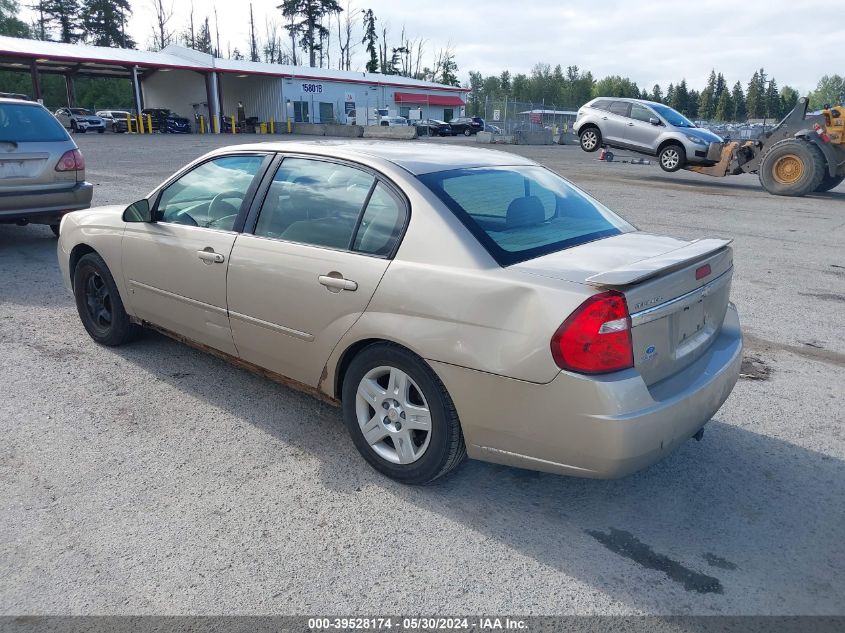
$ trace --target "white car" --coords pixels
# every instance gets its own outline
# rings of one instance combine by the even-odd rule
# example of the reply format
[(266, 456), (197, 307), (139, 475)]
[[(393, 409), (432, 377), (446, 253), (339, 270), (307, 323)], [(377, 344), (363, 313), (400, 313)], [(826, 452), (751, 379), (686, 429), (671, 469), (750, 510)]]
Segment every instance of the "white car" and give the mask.
[(386, 117), (381, 117), (379, 125), (384, 126), (407, 126), (410, 124), (406, 118), (399, 116), (384, 116)]
[(97, 116), (90, 110), (82, 108), (60, 108), (53, 114), (64, 126), (74, 132), (84, 133), (89, 130), (104, 133), (106, 128), (105, 122), (101, 117)]
[(96, 115), (104, 120), (105, 125), (113, 132), (126, 132), (129, 125), (128, 120), (131, 115), (128, 111), (122, 110), (102, 110), (96, 112)]

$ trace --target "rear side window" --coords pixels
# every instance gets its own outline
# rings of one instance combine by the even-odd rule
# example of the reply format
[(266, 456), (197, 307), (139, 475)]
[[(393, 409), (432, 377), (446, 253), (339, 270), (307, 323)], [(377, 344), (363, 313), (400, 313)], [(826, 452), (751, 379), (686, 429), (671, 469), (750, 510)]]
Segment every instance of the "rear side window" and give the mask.
[(0, 103), (0, 142), (56, 142), (69, 140), (69, 136), (62, 125), (53, 115), (38, 105), (34, 105), (11, 103)]
[(607, 110), (612, 102), (609, 100), (599, 100), (592, 104), (591, 107), (597, 109), (603, 110)]
[(504, 167), (460, 169), (421, 175), (419, 179), (447, 205), (482, 244), (500, 265), (505, 266), (591, 241), (635, 230), (634, 227), (554, 173), (540, 166), (502, 166)]
[(630, 110), (630, 104), (626, 102), (615, 101), (610, 105), (609, 110), (610, 112), (618, 115), (627, 117)]

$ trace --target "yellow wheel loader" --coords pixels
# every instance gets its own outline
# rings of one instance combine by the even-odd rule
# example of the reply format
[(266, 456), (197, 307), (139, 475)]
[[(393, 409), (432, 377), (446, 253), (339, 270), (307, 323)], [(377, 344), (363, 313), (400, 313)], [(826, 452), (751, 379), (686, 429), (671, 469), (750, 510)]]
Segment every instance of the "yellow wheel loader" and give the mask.
[(792, 111), (759, 139), (740, 142), (711, 143), (708, 152), (709, 165), (688, 165), (687, 170), (718, 177), (748, 173), (757, 173), (763, 187), (773, 195), (802, 196), (815, 192), (827, 192), (845, 181), (845, 105), (827, 106), (819, 112), (807, 115), (808, 99), (802, 96)]

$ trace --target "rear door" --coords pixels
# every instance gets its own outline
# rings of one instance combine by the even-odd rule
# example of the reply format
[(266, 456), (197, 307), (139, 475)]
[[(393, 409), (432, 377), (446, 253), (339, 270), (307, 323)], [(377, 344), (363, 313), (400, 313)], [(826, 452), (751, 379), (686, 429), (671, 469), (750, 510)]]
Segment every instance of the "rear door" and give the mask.
[(77, 178), (76, 170), (56, 171), (56, 167), (64, 153), (76, 147), (62, 126), (52, 114), (38, 104), (22, 101), (2, 101), (0, 105), (0, 211), (17, 211), (23, 195), (30, 191), (37, 192), (61, 191), (75, 185)]
[(395, 190), (372, 173), (353, 165), (311, 158), (288, 157), (284, 160), (270, 183), (252, 232), (239, 235), (232, 251), (228, 275), (228, 308), (235, 345), (243, 359), (306, 384), (316, 386), (332, 349), (365, 310), (389, 263), (407, 219), (407, 206)]
[(136, 315), (142, 319), (195, 341), (233, 355), (237, 354), (232, 339), (226, 305), (226, 278), (230, 255), (242, 217), (252, 198), (259, 179), (270, 160), (270, 154), (253, 153), (215, 157), (180, 175), (162, 189), (153, 208), (155, 223), (127, 223), (122, 244), (124, 277), (130, 292), (128, 299)]
[(626, 135), (628, 128), (627, 124), (631, 103), (620, 101), (613, 101), (605, 114), (601, 115), (602, 123), (600, 126), (604, 139), (611, 144), (623, 146), (627, 145)]

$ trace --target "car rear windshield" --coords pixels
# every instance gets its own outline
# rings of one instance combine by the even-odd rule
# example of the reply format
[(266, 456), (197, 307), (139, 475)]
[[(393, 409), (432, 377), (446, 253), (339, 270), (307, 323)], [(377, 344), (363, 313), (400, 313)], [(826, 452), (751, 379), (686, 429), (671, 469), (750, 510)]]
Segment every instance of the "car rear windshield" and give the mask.
[(21, 103), (0, 103), (0, 142), (39, 142), (68, 141), (69, 137), (63, 127), (53, 115), (40, 106)]
[(467, 168), (420, 175), (419, 179), (447, 205), (482, 244), (500, 265), (505, 266), (602, 238), (633, 231), (634, 227), (551, 171), (539, 166), (503, 166), (499, 167)]

